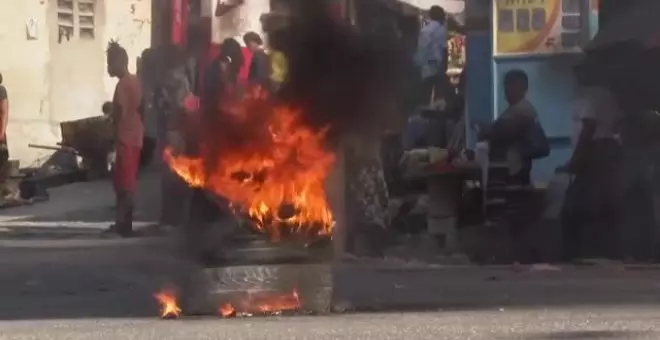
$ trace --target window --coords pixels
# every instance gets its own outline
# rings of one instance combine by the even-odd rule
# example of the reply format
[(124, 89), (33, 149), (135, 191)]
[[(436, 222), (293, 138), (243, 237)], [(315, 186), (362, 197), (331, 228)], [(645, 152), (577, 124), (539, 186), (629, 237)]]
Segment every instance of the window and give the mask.
[(517, 9), (516, 12), (516, 31), (519, 32), (529, 32), (531, 24), (530, 23), (531, 19), (530, 17), (531, 15), (529, 9)]
[(583, 7), (580, 0), (562, 0), (561, 27), (562, 32), (560, 36), (562, 47), (567, 49), (580, 48), (583, 42), (584, 35), (583, 32), (583, 22), (584, 18), (582, 14), (585, 9)]
[(58, 29), (60, 36), (60, 42), (64, 36), (68, 40), (72, 38), (76, 38), (86, 40), (93, 40), (95, 37), (95, 13), (96, 5), (95, 0), (57, 0), (57, 19)]
[(532, 10), (531, 27), (533, 31), (538, 31), (542, 30), (545, 26), (547, 22), (546, 11), (544, 8), (535, 8)]
[(582, 42), (582, 35), (578, 32), (563, 32), (565, 33), (561, 33), (561, 46), (564, 48), (569, 49), (578, 48), (581, 46)]
[(562, 12), (565, 14), (575, 14), (579, 15), (581, 11), (581, 9), (580, 0), (561, 0), (562, 4)]
[(498, 23), (498, 31), (506, 33), (518, 32), (523, 33), (534, 31), (540, 31), (545, 27), (547, 19), (545, 9), (540, 7), (534, 8), (520, 8), (515, 10), (509, 9), (505, 9), (499, 10), (497, 19)]
[(580, 30), (581, 28), (581, 17), (578, 15), (566, 15), (562, 17), (561, 26), (564, 30)]
[(514, 18), (513, 11), (511, 10), (499, 10), (497, 19), (498, 21), (498, 30), (501, 32), (514, 32), (515, 25), (514, 24)]

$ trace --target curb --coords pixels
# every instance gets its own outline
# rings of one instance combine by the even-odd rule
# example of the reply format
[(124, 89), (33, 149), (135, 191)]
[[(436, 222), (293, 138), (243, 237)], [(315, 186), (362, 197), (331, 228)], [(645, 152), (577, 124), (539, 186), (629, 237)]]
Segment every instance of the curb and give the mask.
[(163, 246), (167, 246), (172, 244), (172, 239), (169, 237), (145, 237), (141, 238), (109, 239), (72, 239), (56, 240), (42, 239), (20, 240), (0, 240), (0, 249), (71, 249), (108, 247), (133, 247), (138, 246), (142, 247)]

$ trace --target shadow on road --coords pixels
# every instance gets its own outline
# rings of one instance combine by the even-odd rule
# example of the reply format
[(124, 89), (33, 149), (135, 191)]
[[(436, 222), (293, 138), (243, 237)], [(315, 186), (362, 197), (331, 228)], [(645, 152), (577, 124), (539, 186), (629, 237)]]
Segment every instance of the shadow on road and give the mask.
[[(337, 306), (346, 311), (477, 310), (528, 309), (562, 307), (570, 308), (577, 307), (655, 306), (660, 305), (659, 285), (660, 270), (625, 270), (619, 267), (587, 268), (568, 267), (558, 271), (546, 272), (507, 267), (460, 267), (401, 269), (387, 268), (370, 264), (351, 264), (336, 269), (334, 286)], [(125, 245), (81, 247), (0, 248), (0, 320), (155, 317), (157, 313), (157, 305), (151, 295), (171, 281), (183, 266), (171, 244), (133, 242)]]

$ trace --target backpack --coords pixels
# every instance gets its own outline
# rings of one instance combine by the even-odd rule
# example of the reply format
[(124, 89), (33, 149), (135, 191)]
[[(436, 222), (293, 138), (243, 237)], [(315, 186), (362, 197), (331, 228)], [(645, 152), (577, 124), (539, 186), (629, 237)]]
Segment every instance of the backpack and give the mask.
[(533, 159), (533, 160), (545, 158), (550, 154), (551, 149), (550, 142), (539, 120), (535, 119), (533, 124), (530, 125), (527, 130), (527, 140), (529, 149), (527, 154), (529, 158)]

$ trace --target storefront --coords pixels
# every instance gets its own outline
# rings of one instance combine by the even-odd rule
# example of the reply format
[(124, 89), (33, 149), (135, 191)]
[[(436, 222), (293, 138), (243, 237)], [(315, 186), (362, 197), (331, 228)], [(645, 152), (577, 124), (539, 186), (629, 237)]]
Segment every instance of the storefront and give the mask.
[[(467, 0), (466, 12), (467, 78), (467, 106), (469, 121), (474, 122), (490, 122), (506, 109), (507, 104), (501, 86), (504, 75), (510, 70), (519, 69), (527, 73), (530, 81), (529, 98), (537, 109), (540, 120), (552, 144), (552, 152), (550, 156), (537, 162), (534, 166), (534, 181), (545, 181), (549, 179), (556, 167), (566, 162), (570, 156), (572, 123), (571, 119), (572, 105), (576, 87), (572, 67), (579, 60), (582, 48), (596, 32), (598, 25), (598, 0)], [(473, 143), (475, 133), (469, 132)]]

